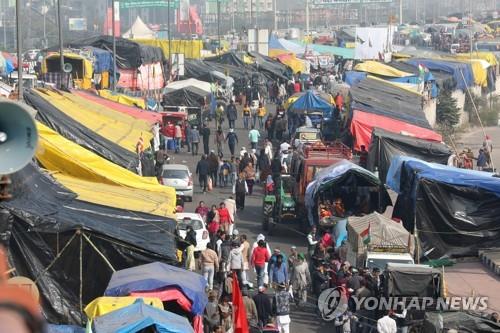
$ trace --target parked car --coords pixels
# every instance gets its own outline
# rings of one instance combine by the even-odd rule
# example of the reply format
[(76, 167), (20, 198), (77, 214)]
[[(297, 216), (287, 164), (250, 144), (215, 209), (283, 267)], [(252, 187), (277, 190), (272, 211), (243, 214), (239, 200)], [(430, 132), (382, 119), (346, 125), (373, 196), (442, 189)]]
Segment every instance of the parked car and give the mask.
[(195, 252), (199, 252), (205, 250), (210, 240), (208, 231), (205, 226), (203, 219), (199, 214), (193, 213), (176, 213), (177, 224), (177, 228), (180, 237), (185, 238), (186, 236), (186, 231), (188, 226), (192, 227), (196, 234), (197, 245), (195, 248)]
[(193, 192), (193, 184), (192, 175), (188, 167), (182, 164), (167, 164), (163, 166), (161, 182), (164, 185), (169, 186), (175, 188), (177, 195), (181, 197), (185, 201), (192, 202)]

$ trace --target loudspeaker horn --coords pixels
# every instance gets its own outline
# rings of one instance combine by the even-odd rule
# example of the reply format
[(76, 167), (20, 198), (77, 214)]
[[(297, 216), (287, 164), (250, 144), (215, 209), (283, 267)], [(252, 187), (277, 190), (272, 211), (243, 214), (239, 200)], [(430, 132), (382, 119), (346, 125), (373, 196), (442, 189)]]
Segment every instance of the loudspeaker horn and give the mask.
[(35, 121), (29, 109), (25, 106), (17, 102), (4, 100), (0, 100), (0, 174), (8, 174), (13, 173), (21, 169), (30, 162), (35, 152), (38, 140), (38, 133)]
[(63, 67), (63, 71), (66, 73), (68, 73), (72, 72), (73, 68), (71, 64), (72, 63), (65, 63)]

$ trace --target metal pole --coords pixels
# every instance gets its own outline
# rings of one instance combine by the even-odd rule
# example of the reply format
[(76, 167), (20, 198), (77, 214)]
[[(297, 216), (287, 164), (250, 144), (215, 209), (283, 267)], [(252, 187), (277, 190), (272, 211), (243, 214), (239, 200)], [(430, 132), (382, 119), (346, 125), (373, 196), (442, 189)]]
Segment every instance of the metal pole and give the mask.
[(17, 47), (18, 69), (18, 100), (23, 101), (23, 67), (22, 46), (22, 34), (20, 18), (20, 12), (22, 7), (21, 0), (16, 0), (16, 31)]
[(7, 1), (8, 0), (3, 0), (2, 3), (3, 15), (2, 13), (3, 29), (3, 39), (4, 49), (7, 50), (7, 35), (6, 30), (7, 24), (6, 15), (7, 5), (6, 7)]
[(217, 0), (217, 28), (218, 44), (219, 54), (221, 50), (221, 43), (220, 26), (220, 0)]
[(58, 33), (59, 47), (60, 63), (60, 67), (61, 83), (60, 87), (62, 90), (65, 86), (64, 77), (64, 63), (63, 42), (62, 24), (61, 7), (61, 1), (63, 0), (57, 0), (57, 13)]
[(116, 36), (115, 19), (116, 21), (115, 14), (115, 2), (116, 1), (112, 0), (112, 41), (113, 61), (113, 80), (112, 89), (114, 93), (116, 90), (116, 82), (117, 78), (116, 67)]
[(275, 0), (273, 1), (274, 9), (274, 31), (276, 32), (278, 30), (277, 13), (277, 0)]
[(169, 54), (168, 52), (169, 57), (168, 61), (169, 67), (169, 81), (172, 72), (171, 67), (172, 63), (171, 62), (172, 57), (171, 46), (171, 27), (170, 12), (171, 0), (168, 0), (167, 3), (167, 16), (168, 36), (168, 40)]
[(309, 0), (306, 0), (305, 5), (306, 3), (306, 36), (310, 35), (309, 34)]
[(403, 23), (403, 0), (399, 0), (399, 20), (401, 26)]

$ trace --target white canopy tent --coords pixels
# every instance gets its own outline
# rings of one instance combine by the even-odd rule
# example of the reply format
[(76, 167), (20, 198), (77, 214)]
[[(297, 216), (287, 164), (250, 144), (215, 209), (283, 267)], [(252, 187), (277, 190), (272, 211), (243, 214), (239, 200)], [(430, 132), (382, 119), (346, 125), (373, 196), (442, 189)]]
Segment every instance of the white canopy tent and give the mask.
[(155, 36), (155, 32), (148, 27), (139, 16), (138, 16), (133, 24), (129, 30), (122, 35), (122, 37), (130, 39), (153, 39), (157, 36)]

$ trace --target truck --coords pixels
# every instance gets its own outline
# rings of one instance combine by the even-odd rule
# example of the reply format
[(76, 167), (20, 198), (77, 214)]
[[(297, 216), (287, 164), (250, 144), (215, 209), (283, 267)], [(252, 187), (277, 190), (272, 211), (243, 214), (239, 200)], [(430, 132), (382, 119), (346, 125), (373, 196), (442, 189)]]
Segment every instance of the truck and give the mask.
[(297, 210), (300, 213), (299, 218), (302, 222), (301, 225), (305, 230), (309, 225), (306, 218), (305, 199), (305, 194), (307, 186), (314, 178), (317, 173), (323, 169), (343, 159), (352, 160), (352, 153), (349, 147), (338, 141), (326, 146), (322, 142), (305, 147), (301, 150), (296, 151), (292, 157), (290, 173), (296, 180), (296, 189), (294, 192), (296, 200)]

